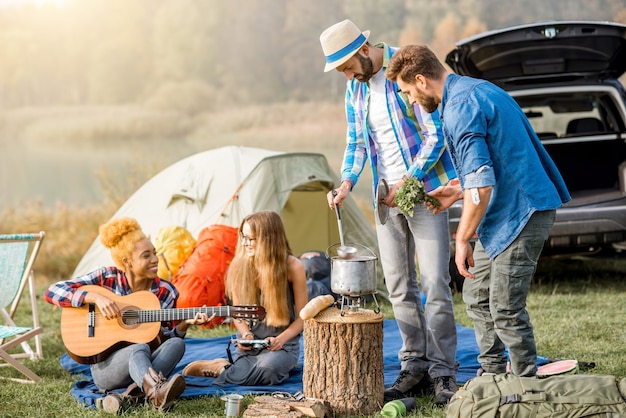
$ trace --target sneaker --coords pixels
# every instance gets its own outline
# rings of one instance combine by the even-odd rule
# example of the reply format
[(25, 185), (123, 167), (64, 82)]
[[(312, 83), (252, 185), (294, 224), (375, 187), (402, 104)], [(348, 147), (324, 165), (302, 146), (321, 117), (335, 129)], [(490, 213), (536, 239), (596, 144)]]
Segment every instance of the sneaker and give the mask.
[(455, 377), (451, 376), (442, 376), (434, 379), (435, 402), (437, 406), (443, 406), (447, 405), (452, 396), (457, 392), (458, 388)]
[(415, 396), (421, 396), (431, 394), (433, 393), (433, 383), (427, 372), (421, 372), (405, 370), (402, 370), (393, 385), (384, 391), (384, 401), (387, 402), (392, 400)]
[(186, 366), (183, 371), (183, 375), (186, 376), (213, 377), (212, 378), (218, 377), (230, 364), (230, 363), (227, 359), (219, 358), (212, 360), (201, 360), (195, 361)]

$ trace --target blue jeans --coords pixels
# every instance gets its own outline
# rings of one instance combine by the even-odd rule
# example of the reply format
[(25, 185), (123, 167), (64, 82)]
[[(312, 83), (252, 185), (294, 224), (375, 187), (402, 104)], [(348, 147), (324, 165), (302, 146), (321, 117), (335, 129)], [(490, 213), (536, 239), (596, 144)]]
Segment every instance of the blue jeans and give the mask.
[[(390, 299), (403, 343), (398, 355), (403, 370), (422, 372), (428, 371), (432, 378), (443, 376), (456, 376), (458, 365), (456, 359), (457, 337), (450, 284), (449, 263), (449, 231), (447, 210), (435, 216), (423, 205), (416, 205), (413, 218), (403, 214), (396, 208), (390, 208), (388, 218), (384, 226), (377, 221), (376, 228), (381, 262)], [(423, 307), (420, 295), (420, 284), (427, 301)], [(419, 284), (417, 278), (417, 272), (415, 258), (416, 252), (419, 269)]]
[(534, 213), (520, 234), (510, 246), (492, 260), (488, 258), (481, 243), (477, 242), (474, 251), (475, 266), (469, 270), (477, 277), (473, 280), (465, 279), (463, 287), (463, 297), (469, 317), (473, 320), (476, 337), (480, 353), (477, 359), (486, 372), (501, 373), (506, 371), (507, 357), (504, 349), (508, 348), (512, 373), (521, 376), (535, 376), (537, 368), (536, 364), (537, 356), (533, 328), (526, 307), (526, 300), (539, 257), (555, 218), (555, 210)]
[(183, 356), (185, 351), (185, 343), (183, 338), (173, 337), (163, 342), (153, 353), (148, 344), (133, 344), (118, 350), (101, 362), (91, 365), (91, 371), (94, 382), (101, 391), (105, 391), (127, 387), (133, 382), (143, 389), (143, 378), (151, 366), (156, 372), (162, 372), (165, 377), (169, 376)]

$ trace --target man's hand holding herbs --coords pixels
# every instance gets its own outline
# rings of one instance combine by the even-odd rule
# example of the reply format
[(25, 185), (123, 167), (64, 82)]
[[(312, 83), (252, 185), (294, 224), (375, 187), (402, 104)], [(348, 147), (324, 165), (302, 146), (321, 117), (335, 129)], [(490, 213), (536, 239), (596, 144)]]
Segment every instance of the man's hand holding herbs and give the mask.
[[(414, 214), (415, 205), (424, 203), (428, 206), (429, 205), (436, 209), (440, 207), (440, 202), (436, 199), (428, 195), (425, 191), (423, 182), (414, 177), (406, 177), (403, 183), (398, 190), (394, 198), (394, 202), (402, 213), (412, 217)], [(431, 209), (436, 214), (435, 210)]]

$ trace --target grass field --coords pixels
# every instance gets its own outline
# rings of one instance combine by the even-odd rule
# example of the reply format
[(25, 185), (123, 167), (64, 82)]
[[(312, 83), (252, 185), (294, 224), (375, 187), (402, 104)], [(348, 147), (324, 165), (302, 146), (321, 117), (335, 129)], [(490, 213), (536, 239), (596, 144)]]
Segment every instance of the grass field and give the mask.
[[(234, 109), (228, 112), (187, 117), (167, 115), (162, 124), (152, 123), (163, 116), (133, 109), (110, 113), (105, 110), (87, 110), (77, 116), (67, 109), (41, 115), (38, 110), (28, 109), (4, 113), (0, 119), (0, 135), (13, 143), (31, 147), (72, 148), (79, 139), (91, 146), (116, 147), (138, 138), (146, 138), (150, 141), (160, 136), (181, 135), (180, 146), (191, 144), (197, 151), (232, 144), (267, 147), (288, 152), (298, 150), (325, 153), (333, 169), (339, 169), (345, 120), (336, 114), (343, 112), (341, 104), (284, 104), (268, 108)], [(40, 202), (26, 202), (0, 211), (0, 233), (47, 232), (35, 267), (40, 315), (44, 329), (43, 340), (45, 358), (34, 363), (26, 362), (44, 379), (40, 384), (28, 385), (5, 381), (0, 382), (0, 417), (89, 417), (108, 416), (102, 412), (83, 408), (69, 393), (75, 379), (61, 368), (59, 358), (65, 351), (59, 332), (60, 311), (45, 303), (41, 297), (46, 286), (54, 281), (70, 278), (76, 265), (97, 235), (98, 226), (107, 221), (132, 190), (128, 187), (141, 185), (153, 173), (148, 170), (157, 160), (148, 155), (136, 165), (138, 170), (121, 184), (117, 172), (105, 172), (103, 202), (92, 206), (77, 206), (61, 203), (51, 207)], [(624, 354), (626, 305), (626, 256), (604, 255), (542, 260), (528, 299), (528, 308), (534, 325), (539, 354), (552, 359), (573, 358), (583, 362), (594, 362), (596, 367), (585, 372), (626, 377), (626, 358)], [(223, 417), (223, 402), (216, 397), (180, 401), (168, 416), (177, 417)], [(409, 418), (445, 417), (445, 411), (435, 408), (431, 398), (422, 398)], [(472, 327), (459, 294), (454, 299), (457, 322), (465, 326)], [(162, 415), (147, 406), (126, 412), (128, 417), (157, 417)], [(367, 191), (360, 201), (367, 217), (372, 215), (368, 196), (369, 182), (366, 178), (358, 186)], [(231, 329), (191, 330), (189, 335), (208, 336), (230, 334)], [(2, 191), (15, 190), (13, 179), (20, 177), (10, 173), (0, 178), (8, 182)], [(0, 368), (0, 376), (22, 377), (11, 368)], [(15, 158), (13, 153), (4, 151), (2, 163)], [(24, 303), (20, 308), (20, 315), (28, 315)], [(247, 396), (244, 402), (249, 403), (253, 397)], [(0, 171), (9, 167), (0, 164)]]
[[(539, 354), (552, 359), (563, 358), (573, 358), (583, 362), (594, 362), (597, 366), (585, 373), (610, 374), (626, 378), (626, 357), (623, 352), (626, 335), (623, 319), (626, 315), (626, 259), (615, 255), (542, 260), (527, 304), (535, 327)], [(43, 336), (45, 358), (36, 362), (26, 361), (43, 379), (42, 383), (30, 385), (4, 381), (0, 385), (0, 415), (8, 417), (87, 417), (108, 416), (103, 412), (84, 408), (68, 393), (75, 379), (60, 367), (59, 358), (65, 351), (59, 333), (60, 311), (42, 301), (39, 297), (40, 316), (45, 330)], [(217, 396), (197, 399), (180, 401), (168, 415), (174, 417), (223, 416), (223, 403)], [(445, 417), (445, 411), (434, 407), (431, 398), (419, 398), (417, 407), (408, 417)], [(460, 295), (456, 294), (454, 299), (457, 322), (468, 327), (472, 325), (465, 313)], [(156, 417), (160, 414), (145, 406), (126, 412), (125, 417)], [(190, 335), (206, 337), (231, 333), (229, 329), (193, 330)], [(20, 377), (18, 373), (10, 368), (0, 368), (0, 376)], [(40, 297), (46, 284), (39, 282), (38, 291)], [(246, 404), (252, 401), (252, 396), (245, 396)]]

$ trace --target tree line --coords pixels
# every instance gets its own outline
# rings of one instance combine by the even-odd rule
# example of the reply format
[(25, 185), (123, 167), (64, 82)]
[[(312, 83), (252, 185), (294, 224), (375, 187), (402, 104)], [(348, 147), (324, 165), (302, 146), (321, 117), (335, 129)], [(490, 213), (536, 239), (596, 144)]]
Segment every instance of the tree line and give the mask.
[(372, 42), (384, 41), (392, 45), (427, 42), (442, 59), (459, 39), (484, 31), (547, 19), (594, 20), (626, 22), (626, 7), (622, 0), (510, 0), (291, 0), (65, 0), (55, 3), (34, 4), (26, 1), (5, 4), (0, 9), (0, 108), (32, 106), (86, 106), (140, 104), (156, 107), (175, 107), (190, 114), (249, 103), (267, 103), (288, 101), (340, 100), (344, 92), (342, 74), (322, 72), (324, 60), (318, 36), (327, 26), (349, 17), (363, 30), (370, 29)]

